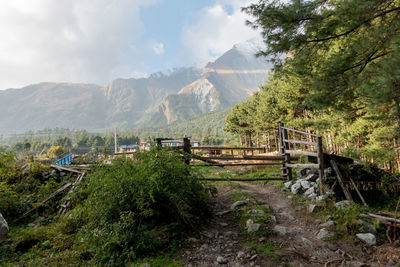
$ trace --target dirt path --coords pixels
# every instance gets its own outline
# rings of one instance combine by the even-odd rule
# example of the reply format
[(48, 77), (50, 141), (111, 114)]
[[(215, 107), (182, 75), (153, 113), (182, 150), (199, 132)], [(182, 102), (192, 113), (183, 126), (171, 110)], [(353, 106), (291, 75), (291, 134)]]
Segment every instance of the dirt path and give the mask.
[[(269, 255), (248, 247), (248, 238), (242, 227), (234, 218), (232, 212), (219, 216), (215, 215), (209, 225), (203, 230), (200, 235), (180, 257), (186, 266), (382, 266), (371, 260), (371, 252), (363, 248), (341, 242), (334, 243), (321, 240), (317, 238), (319, 227), (314, 217), (307, 213), (306, 209), (299, 205), (294, 205), (290, 199), (281, 191), (272, 185), (265, 185), (246, 183), (240, 183), (238, 187), (223, 186), (218, 188), (218, 194), (213, 205), (214, 214), (223, 211), (227, 211), (232, 203), (231, 196), (233, 192), (240, 192), (254, 196), (257, 200), (263, 202), (270, 207), (276, 219), (276, 224), (269, 229), (272, 234), (262, 237), (254, 242), (262, 244), (268, 243), (280, 248), (277, 252), (282, 257), (276, 257), (277, 254)], [(279, 231), (274, 230), (275, 226)]]

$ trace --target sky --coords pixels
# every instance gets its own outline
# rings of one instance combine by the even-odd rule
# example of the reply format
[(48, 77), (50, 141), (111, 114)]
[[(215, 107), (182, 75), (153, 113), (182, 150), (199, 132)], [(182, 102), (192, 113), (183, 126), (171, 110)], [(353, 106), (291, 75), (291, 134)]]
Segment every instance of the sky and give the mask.
[(176, 67), (189, 66), (203, 67), (207, 62), (212, 61), (238, 43), (260, 36), (259, 32), (245, 25), (245, 21), (250, 18), (240, 8), (257, 0), (43, 0), (0, 0), (0, 89), (17, 88), (40, 82), (77, 82), (105, 84), (116, 78), (134, 78), (145, 77), (152, 73)]

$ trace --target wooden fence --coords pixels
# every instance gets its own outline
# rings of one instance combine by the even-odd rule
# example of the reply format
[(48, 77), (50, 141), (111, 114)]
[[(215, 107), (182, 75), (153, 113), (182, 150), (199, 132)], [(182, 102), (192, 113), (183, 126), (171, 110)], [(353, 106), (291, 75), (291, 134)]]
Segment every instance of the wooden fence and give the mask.
[[(311, 168), (318, 169), (321, 184), (324, 173), (324, 157), (322, 147), (322, 137), (308, 132), (298, 130), (285, 127), (283, 123), (279, 123), (279, 128), (278, 128), (280, 140), (280, 149), (281, 155), (285, 157), (284, 164), (282, 168), (282, 176), (288, 179), (292, 179), (292, 168)], [(313, 157), (317, 159), (317, 163), (292, 163), (291, 160), (293, 155), (299, 155), (308, 156), (308, 158)]]
[[(272, 166), (276, 165), (281, 166), (281, 173), (271, 175), (275, 177), (263, 177), (253, 178), (253, 180), (288, 180), (292, 179), (292, 168), (313, 168), (318, 169), (320, 178), (324, 175), (324, 163), (322, 149), (322, 140), (321, 136), (306, 132), (284, 127), (283, 122), (278, 125), (278, 131), (280, 151), (280, 155), (260, 155), (267, 152), (266, 147), (237, 147), (215, 146), (191, 146), (190, 138), (186, 137), (181, 140), (169, 148), (178, 152), (186, 155), (185, 160), (186, 164), (193, 164), (196, 162), (203, 162), (203, 164), (197, 164), (196, 166), (211, 166), (224, 167), (247, 166)], [(296, 163), (299, 159), (297, 155), (301, 155), (315, 158), (317, 163)], [(165, 138), (156, 138), (157, 147), (161, 148), (165, 145), (165, 141), (177, 139)], [(210, 180), (216, 180), (216, 178), (206, 178)]]

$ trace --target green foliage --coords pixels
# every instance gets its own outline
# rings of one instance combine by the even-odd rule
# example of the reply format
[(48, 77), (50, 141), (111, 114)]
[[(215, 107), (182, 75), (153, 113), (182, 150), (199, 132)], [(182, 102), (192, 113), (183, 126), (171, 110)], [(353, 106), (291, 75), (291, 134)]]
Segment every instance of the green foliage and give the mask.
[(181, 158), (165, 150), (152, 150), (152, 151), (135, 153), (134, 160), (128, 159), (117, 159), (110, 165), (98, 167), (94, 173), (90, 175), (90, 180), (84, 192), (88, 196), (82, 205), (65, 216), (63, 227), (65, 232), (73, 233), (79, 230), (92, 249), (99, 264), (116, 266), (123, 265), (127, 261), (153, 254), (168, 247), (176, 246), (175, 242), (184, 231), (200, 224), (202, 218), (208, 214), (208, 191), (198, 180), (199, 176), (191, 170), (189, 166), (183, 163)]
[[(208, 202), (212, 188), (201, 183), (199, 179), (201, 175), (185, 164), (180, 156), (167, 150), (154, 150), (136, 153), (134, 159), (120, 158), (107, 165), (100, 165), (86, 178), (80, 189), (71, 199), (73, 209), (56, 221), (47, 218), (45, 223), (32, 227), (12, 226), (8, 241), (0, 247), (0, 263), (9, 266), (84, 266), (88, 265), (115, 266), (136, 265), (145, 261), (160, 267), (165, 255), (180, 247), (180, 239), (185, 232), (200, 226), (209, 214)], [(21, 204), (23, 208), (18, 214), (30, 207), (61, 186), (52, 177), (45, 178), (41, 174), (47, 171), (41, 164), (31, 163), (19, 183), (12, 185), (0, 182), (0, 208), (11, 214), (10, 206)], [(168, 266), (181, 266), (180, 262), (171, 260)], [(52, 208), (53, 204), (49, 203), (51, 207), (44, 209), (54, 213), (58, 210)]]
[(13, 153), (5, 151), (6, 150), (0, 150), (0, 181), (3, 182), (9, 182), (15, 179), (19, 174), (17, 170), (16, 169), (16, 165), (15, 156)]
[(253, 249), (267, 257), (283, 263), (287, 263), (287, 259), (283, 256), (279, 254), (280, 246), (269, 242), (264, 243), (248, 242), (247, 241), (246, 246), (253, 248)]
[(18, 195), (12, 188), (12, 187), (4, 182), (0, 182), (0, 210), (2, 214), (5, 218), (15, 217), (19, 213), (21, 204), (19, 200)]
[(230, 133), (222, 131), (226, 115), (230, 112), (231, 108), (225, 108), (225, 109), (208, 113), (183, 122), (175, 122), (165, 126), (142, 128), (126, 131), (145, 139), (149, 137), (160, 137), (181, 138), (185, 135), (201, 141), (202, 145), (218, 145), (222, 143), (230, 143), (234, 142), (234, 137)]
[[(68, 150), (73, 152), (84, 153), (97, 150), (101, 152), (108, 151), (114, 147), (114, 133), (90, 133), (85, 130), (75, 130), (55, 128), (56, 129), (47, 129), (39, 130), (35, 132), (31, 131), (16, 135), (12, 135), (5, 139), (0, 140), (3, 143), (12, 147), (15, 152), (35, 154), (44, 154), (52, 147), (61, 147), (64, 152)], [(131, 133), (127, 132), (123, 132), (118, 134), (118, 141), (119, 145), (129, 145), (138, 143), (139, 138)], [(50, 155), (53, 157), (58, 156), (53, 154)]]
[(254, 18), (250, 25), (261, 29), (268, 48), (259, 54), (271, 57), (275, 65), (274, 73), (260, 91), (245, 102), (234, 107), (228, 116), (225, 129), (233, 134), (248, 135), (248, 139), (256, 137), (258, 132), (274, 134), (271, 130), (277, 127), (279, 121), (285, 122), (286, 126), (310, 130), (322, 135), (326, 150), (369, 161), (399, 171), (400, 155), (398, 149), (400, 137), (400, 94), (398, 89), (400, 82), (400, 74), (398, 68), (392, 68), (400, 62), (400, 43), (399, 28), (400, 2), (370, 0), (361, 2), (357, 0), (322, 1), (318, 0), (306, 1), (271, 1), (261, 0), (243, 9)]

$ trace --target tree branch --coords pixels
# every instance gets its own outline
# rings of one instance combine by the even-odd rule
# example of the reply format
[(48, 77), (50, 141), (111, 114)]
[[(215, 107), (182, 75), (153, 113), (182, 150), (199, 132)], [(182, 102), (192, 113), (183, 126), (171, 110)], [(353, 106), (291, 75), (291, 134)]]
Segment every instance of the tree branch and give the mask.
[(400, 7), (396, 7), (396, 8), (391, 9), (380, 13), (368, 19), (357, 25), (351, 29), (345, 32), (335, 35), (323, 38), (317, 39), (307, 40), (304, 42), (308, 43), (321, 42), (327, 41), (332, 39), (336, 39), (349, 34), (355, 31), (363, 25), (368, 22), (374, 19), (388, 14), (392, 12), (394, 12), (400, 10)]

